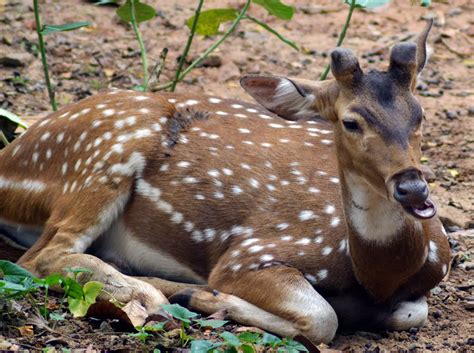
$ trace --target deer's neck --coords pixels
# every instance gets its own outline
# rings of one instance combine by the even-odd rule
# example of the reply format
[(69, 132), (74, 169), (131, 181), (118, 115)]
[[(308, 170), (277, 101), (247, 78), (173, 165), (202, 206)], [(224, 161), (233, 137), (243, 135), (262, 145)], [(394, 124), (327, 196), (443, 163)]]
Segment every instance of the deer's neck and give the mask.
[(420, 269), (426, 259), (428, 251), (428, 240), (421, 223), (408, 217), (400, 206), (386, 199), (373, 190), (366, 182), (350, 173), (341, 172), (341, 183), (345, 214), (348, 231), (348, 237), (350, 252), (355, 274), (360, 283), (377, 299), (381, 301), (389, 299), (399, 287), (403, 283)]

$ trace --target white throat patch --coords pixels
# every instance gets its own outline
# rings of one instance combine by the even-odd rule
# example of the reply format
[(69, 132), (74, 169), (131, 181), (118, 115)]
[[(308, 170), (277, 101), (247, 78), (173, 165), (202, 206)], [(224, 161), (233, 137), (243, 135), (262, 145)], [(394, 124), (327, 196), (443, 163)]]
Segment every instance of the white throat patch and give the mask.
[(377, 243), (381, 245), (389, 243), (398, 233), (405, 222), (406, 216), (403, 210), (399, 206), (375, 193), (366, 182), (352, 174), (346, 174), (346, 181), (350, 199), (346, 201), (350, 203), (347, 216), (349, 217), (353, 226), (357, 232), (363, 239)]

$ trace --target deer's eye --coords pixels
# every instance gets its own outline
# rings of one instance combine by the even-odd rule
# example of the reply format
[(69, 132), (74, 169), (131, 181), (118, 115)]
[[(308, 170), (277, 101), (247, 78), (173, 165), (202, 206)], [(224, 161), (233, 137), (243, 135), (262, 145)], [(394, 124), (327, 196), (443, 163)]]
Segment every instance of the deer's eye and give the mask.
[(346, 130), (347, 130), (350, 132), (360, 132), (362, 131), (357, 121), (349, 119), (346, 119), (342, 121), (342, 122)]

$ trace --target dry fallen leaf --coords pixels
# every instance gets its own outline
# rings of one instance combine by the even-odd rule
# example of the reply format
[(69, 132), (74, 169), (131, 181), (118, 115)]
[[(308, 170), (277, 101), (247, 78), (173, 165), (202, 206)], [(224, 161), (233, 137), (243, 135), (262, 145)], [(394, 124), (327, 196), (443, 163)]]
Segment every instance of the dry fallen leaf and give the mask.
[(134, 326), (127, 313), (123, 310), (112, 303), (108, 301), (103, 301), (98, 301), (90, 306), (87, 313), (87, 316), (102, 319), (114, 319), (119, 320), (121, 325), (123, 325), (123, 331), (134, 331)]
[(32, 336), (34, 335), (33, 326), (31, 325), (24, 325), (26, 326), (17, 327), (17, 328), (19, 331), (21, 336), (26, 337)]
[(225, 320), (227, 318), (227, 314), (228, 314), (226, 309), (221, 309), (212, 314), (207, 317), (207, 319), (221, 320)]
[(122, 310), (126, 313), (133, 325), (134, 326), (143, 326), (148, 315), (146, 310), (138, 300), (132, 300), (123, 307)]
[(235, 330), (236, 333), (247, 332), (254, 332), (262, 334), (265, 332), (259, 328), (255, 327), (240, 326), (242, 327), (237, 327)]

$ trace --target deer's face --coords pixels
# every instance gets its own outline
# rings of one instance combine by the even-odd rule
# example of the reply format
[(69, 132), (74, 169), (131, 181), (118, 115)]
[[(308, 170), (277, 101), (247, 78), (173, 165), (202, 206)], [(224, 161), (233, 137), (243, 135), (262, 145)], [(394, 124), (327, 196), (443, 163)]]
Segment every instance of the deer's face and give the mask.
[(423, 109), (413, 95), (417, 75), (422, 69), (426, 60), (426, 40), (431, 24), (419, 36), (417, 43), (401, 43), (394, 46), (391, 52), (389, 70), (364, 73), (360, 67), (357, 59), (350, 50), (338, 48), (331, 55), (331, 67), (335, 80), (316, 83), (302, 80), (290, 80), (285, 78), (252, 76), (241, 79), (242, 86), (268, 109), (285, 118), (293, 120), (310, 116), (319, 113), (334, 123), (334, 138), (340, 167), (342, 171), (364, 182), (382, 197), (401, 205), (406, 212), (419, 219), (428, 219), (436, 215), (436, 208), (430, 198), (427, 184), (420, 169), (421, 148), (420, 143), (423, 118)]
[(338, 150), (339, 162), (342, 168), (363, 180), (382, 196), (399, 203), (412, 215), (419, 218), (424, 218), (431, 215), (433, 209), (424, 203), (431, 203), (428, 199), (428, 187), (420, 169), (422, 124), (424, 119), (422, 108), (410, 90), (403, 89), (393, 80), (389, 73), (372, 72), (365, 75), (356, 93), (345, 92), (340, 95), (337, 106), (337, 119), (334, 123), (335, 141)]

